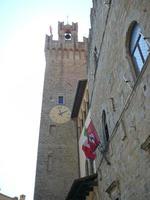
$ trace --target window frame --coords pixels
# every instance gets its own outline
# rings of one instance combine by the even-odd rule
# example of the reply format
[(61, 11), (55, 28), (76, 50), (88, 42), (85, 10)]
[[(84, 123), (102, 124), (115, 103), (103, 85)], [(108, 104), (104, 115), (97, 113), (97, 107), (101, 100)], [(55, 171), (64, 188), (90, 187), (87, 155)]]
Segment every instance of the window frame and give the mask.
[[(58, 105), (64, 105), (65, 104), (65, 100), (63, 95), (58, 95), (57, 102)], [(62, 103), (61, 103), (59, 98), (62, 97)]]
[[(146, 58), (145, 60), (144, 57), (141, 58), (143, 63), (142, 68), (138, 70), (139, 67), (138, 66), (135, 62), (134, 60), (133, 53), (137, 48), (136, 48), (139, 43), (137, 45), (137, 42), (139, 42), (141, 37), (145, 38), (141, 27), (139, 23), (137, 21), (133, 21), (130, 25), (126, 34), (126, 45), (125, 43), (126, 48), (126, 52), (127, 58), (129, 62), (130, 67), (133, 77), (134, 82), (136, 82), (136, 81), (138, 77), (141, 73), (145, 67), (148, 59), (150, 56), (150, 52), (148, 55)], [(139, 36), (134, 46), (135, 47), (134, 50), (133, 49), (131, 53), (131, 43), (132, 37), (134, 30), (134, 29), (137, 25), (138, 26), (140, 31), (139, 32)], [(146, 40), (145, 43), (150, 48), (149, 44)], [(141, 52), (143, 56), (143, 54), (141, 51), (140, 54)]]

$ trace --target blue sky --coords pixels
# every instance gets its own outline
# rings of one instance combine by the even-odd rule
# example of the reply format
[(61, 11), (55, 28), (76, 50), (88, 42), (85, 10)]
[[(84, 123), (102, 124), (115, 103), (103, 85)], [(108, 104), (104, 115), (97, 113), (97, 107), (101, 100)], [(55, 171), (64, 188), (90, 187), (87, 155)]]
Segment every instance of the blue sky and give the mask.
[(74, 1), (66, 0), (0, 0), (0, 89), (1, 93), (0, 104), (0, 157), (0, 192), (13, 197), (21, 194), (25, 194), (27, 200), (32, 200), (34, 187), (36, 161), (41, 109), (43, 83), (44, 79), (45, 64), (44, 49), (45, 34), (49, 34), (49, 25), (51, 25), (53, 30), (54, 38), (55, 40), (57, 37), (57, 27), (58, 21), (62, 21), (67, 22), (67, 16), (69, 16), (68, 20), (70, 23), (75, 22), (79, 22), (79, 38), (81, 41), (83, 36), (88, 36), (88, 32), (90, 25), (90, 9), (92, 6), (92, 0), (78, 0)]

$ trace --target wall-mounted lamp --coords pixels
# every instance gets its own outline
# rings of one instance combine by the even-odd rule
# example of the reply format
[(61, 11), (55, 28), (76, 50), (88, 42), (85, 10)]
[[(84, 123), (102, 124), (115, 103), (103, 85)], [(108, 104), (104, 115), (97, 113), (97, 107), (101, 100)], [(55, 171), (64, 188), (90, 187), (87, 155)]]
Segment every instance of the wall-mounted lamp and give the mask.
[(131, 85), (131, 81), (129, 80), (123, 75), (123, 79), (126, 84), (127, 82), (127, 85), (131, 88), (129, 89), (133, 89)]

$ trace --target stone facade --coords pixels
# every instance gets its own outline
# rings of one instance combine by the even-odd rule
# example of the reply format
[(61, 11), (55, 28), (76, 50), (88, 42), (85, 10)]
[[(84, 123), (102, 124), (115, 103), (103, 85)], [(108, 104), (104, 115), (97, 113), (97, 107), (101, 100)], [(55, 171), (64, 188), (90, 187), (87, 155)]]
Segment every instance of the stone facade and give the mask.
[(0, 194), (0, 200), (18, 200), (18, 198), (16, 197), (10, 197), (1, 193)]
[[(97, 192), (98, 197), (93, 197), (93, 199), (106, 200), (112, 199), (113, 200), (146, 200), (150, 198), (150, 156), (149, 152), (150, 146), (150, 64), (150, 57), (149, 55), (140, 72), (137, 75), (135, 68), (129, 49), (131, 34), (131, 27), (136, 21), (140, 26), (148, 46), (150, 43), (150, 25), (149, 21), (150, 15), (150, 1), (144, 0), (111, 0), (93, 0), (93, 7), (91, 10), (91, 28), (89, 38), (90, 42), (89, 47), (88, 74), (88, 83), (92, 117), (97, 130), (99, 133), (102, 147), (108, 146), (103, 153), (97, 152), (96, 167), (99, 178), (98, 179), (99, 182)], [(105, 131), (106, 133), (106, 124), (109, 137), (106, 145)]]
[[(65, 105), (72, 109), (78, 80), (86, 79), (86, 39), (82, 42), (78, 42), (77, 29), (77, 24), (67, 25), (63, 23), (59, 23), (58, 30), (59, 37), (58, 41), (54, 41), (51, 35), (46, 37), (45, 47), (46, 67), (40, 130), (34, 200), (60, 200), (69, 199), (75, 189), (71, 190), (67, 197), (67, 194), (74, 179), (79, 176), (89, 176), (86, 172), (86, 161), (80, 153), (81, 148), (77, 151), (79, 147), (79, 138), (85, 123), (89, 107), (90, 107), (91, 117), (101, 140), (100, 149), (96, 151), (97, 155), (94, 166), (98, 175), (98, 186), (94, 185), (85, 192), (85, 196), (80, 194), (78, 199), (97, 200), (146, 200), (150, 198), (150, 101), (150, 37), (149, 32), (150, 26), (149, 22), (150, 14), (150, 2), (146, 0), (93, 0), (93, 7), (91, 10), (91, 27), (89, 35), (87, 68), (88, 76), (87, 85), (81, 99), (81, 93), (77, 95), (81, 100), (80, 104), (76, 104), (75, 108), (79, 107), (78, 112), (74, 111), (76, 115), (76, 120), (68, 122), (64, 124), (56, 124), (49, 117), (49, 113), (52, 108), (57, 105), (58, 96), (63, 96), (65, 100)], [(133, 54), (131, 51), (131, 43), (133, 29), (136, 23), (140, 26), (140, 32)], [(135, 52), (138, 48), (141, 57), (144, 48), (144, 55), (142, 59), (143, 64), (141, 68), (137, 70), (139, 61), (136, 57)], [(139, 41), (143, 36), (143, 41), (140, 45)], [(77, 181), (80, 184), (81, 177)]]
[[(18, 200), (18, 197), (12, 197), (5, 195), (1, 193), (0, 194), (0, 200)], [(22, 196), (21, 194), (19, 200), (25, 200), (25, 195), (22, 194)]]
[[(87, 43), (87, 39), (83, 37), (83, 42), (78, 41), (78, 23), (66, 24), (65, 26), (63, 22), (58, 22), (58, 40), (53, 40), (53, 35), (46, 36), (45, 47), (45, 51), (46, 65), (42, 107), (39, 139), (38, 152), (36, 175), (35, 185), (34, 200), (64, 200), (74, 179), (79, 176), (77, 153), (77, 147), (76, 128), (72, 120), (65, 123), (56, 123), (54, 119), (50, 117), (50, 113), (53, 107), (60, 109), (64, 105), (71, 110), (73, 105), (74, 98), (78, 80), (86, 77)], [(54, 118), (58, 114), (57, 119), (62, 116), (61, 112), (58, 109), (58, 113), (54, 113)], [(63, 98), (63, 102), (59, 103), (59, 97)], [(61, 107), (54, 107), (59, 105)]]

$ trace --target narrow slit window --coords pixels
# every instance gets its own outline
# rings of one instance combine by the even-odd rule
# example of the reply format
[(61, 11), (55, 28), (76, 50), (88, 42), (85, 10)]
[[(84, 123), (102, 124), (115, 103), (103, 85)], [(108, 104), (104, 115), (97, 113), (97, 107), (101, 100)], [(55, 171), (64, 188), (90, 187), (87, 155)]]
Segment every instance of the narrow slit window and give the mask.
[(102, 115), (102, 124), (103, 138), (104, 147), (106, 147), (108, 143), (109, 139), (109, 133), (107, 123), (106, 117), (106, 113), (105, 110), (103, 110)]
[(48, 171), (52, 171), (52, 166), (53, 162), (52, 155), (48, 155), (48, 164), (47, 169)]

